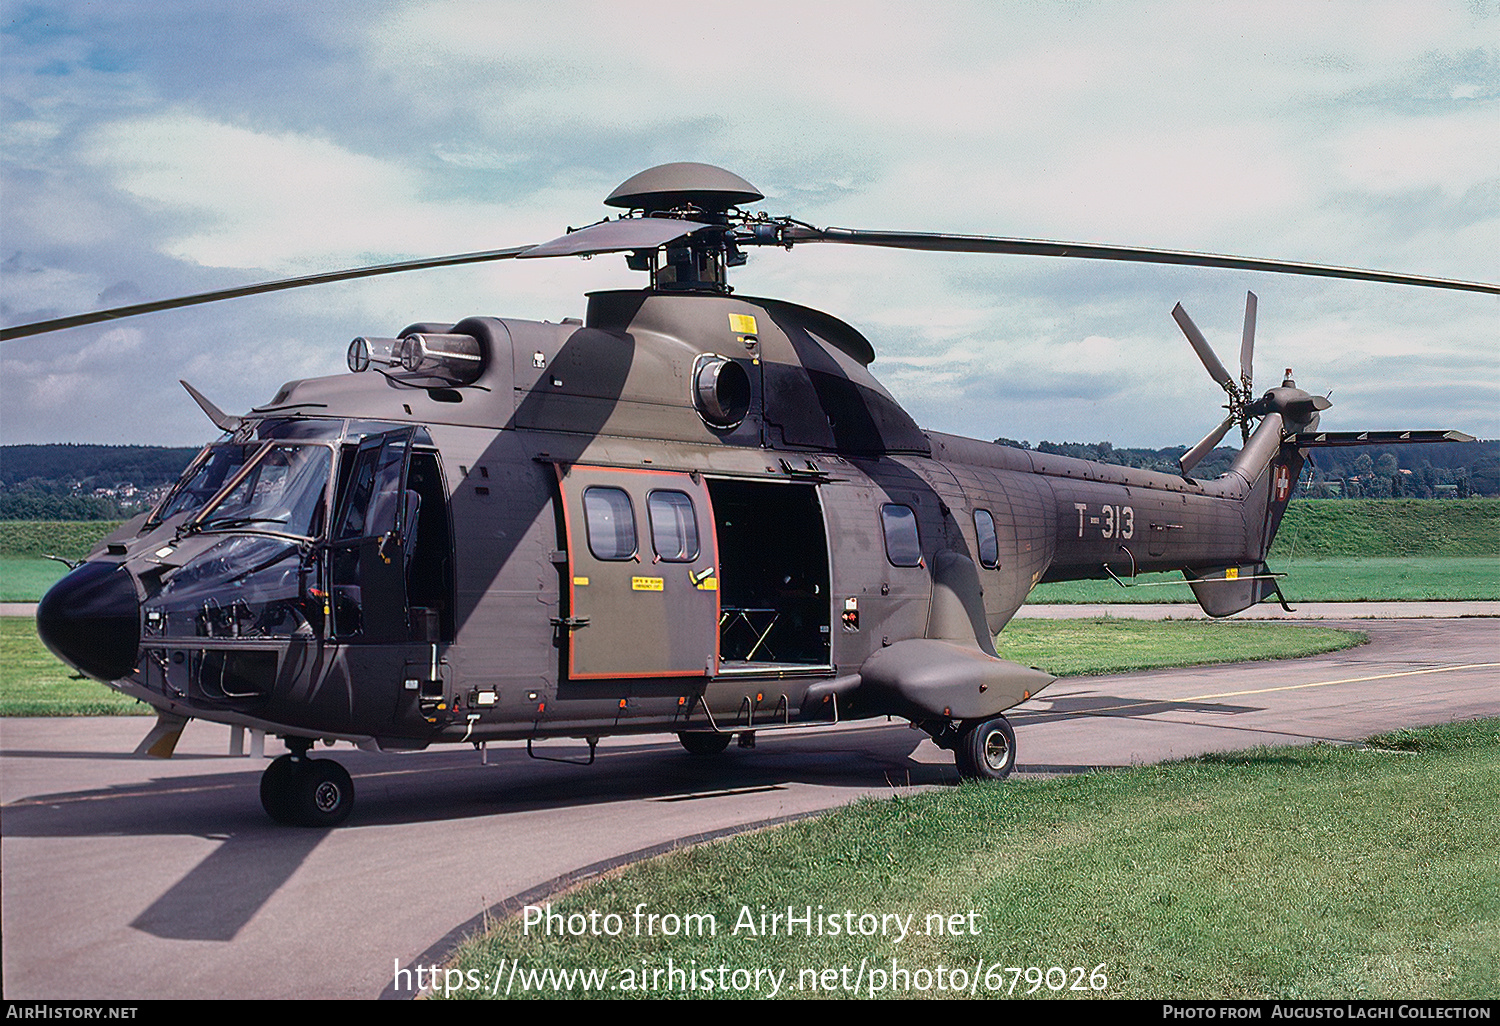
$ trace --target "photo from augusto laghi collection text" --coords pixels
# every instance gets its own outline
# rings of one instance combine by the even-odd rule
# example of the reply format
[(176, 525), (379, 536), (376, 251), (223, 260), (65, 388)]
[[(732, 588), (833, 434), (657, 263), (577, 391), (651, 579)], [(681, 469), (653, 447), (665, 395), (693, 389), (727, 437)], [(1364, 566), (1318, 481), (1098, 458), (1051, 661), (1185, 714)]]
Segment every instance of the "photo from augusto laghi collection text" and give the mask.
[(772, 998), (791, 995), (869, 997), (931, 994), (952, 996), (1033, 995), (1043, 992), (1108, 993), (1108, 966), (1103, 962), (1073, 959), (1050, 965), (1011, 965), (1000, 952), (957, 963), (938, 957), (902, 958), (901, 947), (916, 938), (982, 938), (990, 935), (982, 913), (973, 909), (914, 912), (872, 911), (810, 904), (778, 906), (742, 904), (721, 910), (662, 911), (641, 902), (626, 910), (599, 909), (558, 911), (550, 902), (523, 906), (518, 920), (523, 939), (594, 940), (672, 938), (711, 940), (722, 938), (753, 944), (777, 938), (808, 941), (849, 939), (870, 941), (872, 952), (856, 959), (811, 960), (804, 964), (766, 965), (762, 950), (746, 947), (748, 965), (735, 965), (731, 959), (701, 959), (673, 954), (603, 961), (596, 965), (551, 966), (523, 957), (504, 957), (487, 969), (393, 962), (393, 990), (399, 994), (514, 996), (576, 990), (592, 994), (670, 993), (704, 996), (731, 994)]

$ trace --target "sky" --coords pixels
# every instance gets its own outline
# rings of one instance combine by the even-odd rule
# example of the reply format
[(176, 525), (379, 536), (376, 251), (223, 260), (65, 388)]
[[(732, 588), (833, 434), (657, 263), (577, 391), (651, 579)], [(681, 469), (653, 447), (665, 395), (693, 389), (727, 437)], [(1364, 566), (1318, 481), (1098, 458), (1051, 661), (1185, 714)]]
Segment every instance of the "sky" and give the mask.
[[(1500, 282), (1500, 0), (1444, 0), (881, 3), (558, 2), (178, 0), (2, 3), (0, 20), (0, 321), (9, 324), (342, 267), (542, 242), (613, 212), (601, 199), (639, 169), (676, 160), (701, 161), (734, 170), (767, 195), (755, 208), (822, 226), (966, 233), (1186, 249)], [(1235, 271), (813, 245), (754, 251), (732, 279), (738, 293), (814, 305), (859, 327), (880, 354), (871, 369), (925, 427), (983, 438), (1189, 446), (1219, 422), (1224, 400), (1169, 316), (1180, 300), (1229, 366), (1236, 364), (1246, 290), (1259, 294), (1256, 389), (1276, 385), (1288, 365), (1307, 390), (1333, 394), (1326, 429), (1450, 428), (1500, 438), (1500, 301), (1495, 296)], [(230, 414), (266, 402), (287, 379), (342, 372), (350, 338), (393, 334), (407, 323), (485, 315), (554, 320), (582, 315), (586, 291), (643, 285), (617, 254), (408, 273), (232, 301), (0, 343), (0, 441), (195, 445), (217, 434), (176, 381), (185, 377)]]

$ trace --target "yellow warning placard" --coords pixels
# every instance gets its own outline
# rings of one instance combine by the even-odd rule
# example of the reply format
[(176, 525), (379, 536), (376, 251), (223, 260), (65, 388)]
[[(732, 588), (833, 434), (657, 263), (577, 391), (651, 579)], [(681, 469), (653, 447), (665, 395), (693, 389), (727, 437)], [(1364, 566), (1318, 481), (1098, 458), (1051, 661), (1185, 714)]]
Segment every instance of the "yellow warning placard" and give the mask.
[(664, 590), (664, 579), (659, 577), (638, 577), (632, 577), (632, 590), (639, 591), (652, 591), (659, 592)]
[(757, 335), (757, 326), (756, 319), (753, 315), (743, 314), (729, 314), (728, 318), (731, 331), (741, 334)]
[(572, 583), (576, 586), (587, 586), (591, 583), (589, 577), (585, 576), (575, 576)]
[(709, 577), (695, 584), (699, 590), (710, 591), (718, 591), (718, 583), (716, 577)]
[(1230, 567), (1226, 569), (1225, 576), (1225, 580), (1233, 580), (1238, 578), (1239, 574), (1239, 567)]

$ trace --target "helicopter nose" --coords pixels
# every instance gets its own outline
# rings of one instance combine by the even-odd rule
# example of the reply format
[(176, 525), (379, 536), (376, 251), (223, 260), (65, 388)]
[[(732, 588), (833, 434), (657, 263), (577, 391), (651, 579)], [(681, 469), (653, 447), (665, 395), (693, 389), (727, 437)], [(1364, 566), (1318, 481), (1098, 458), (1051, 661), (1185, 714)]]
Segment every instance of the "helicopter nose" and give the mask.
[(48, 591), (37, 607), (36, 621), (38, 633), (47, 648), (67, 664), (88, 675), (106, 682), (127, 676), (136, 666), (139, 641), (139, 605), (131, 575), (121, 567), (110, 563), (85, 563), (72, 571)]

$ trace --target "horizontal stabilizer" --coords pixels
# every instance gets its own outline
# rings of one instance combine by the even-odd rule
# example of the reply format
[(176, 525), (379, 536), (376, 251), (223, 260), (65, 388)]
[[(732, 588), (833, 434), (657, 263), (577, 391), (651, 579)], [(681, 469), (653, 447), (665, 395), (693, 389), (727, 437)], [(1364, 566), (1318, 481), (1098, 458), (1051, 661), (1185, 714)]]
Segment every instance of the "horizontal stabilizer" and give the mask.
[(1288, 440), (1288, 444), (1298, 448), (1315, 447), (1331, 447), (1446, 442), (1472, 442), (1476, 440), (1473, 436), (1454, 430), (1398, 430), (1390, 431), (1332, 432), (1320, 431), (1299, 433)]
[(1182, 568), (1182, 572), (1203, 611), (1213, 617), (1229, 616), (1261, 602), (1270, 597), (1280, 595), (1277, 580), (1282, 575), (1270, 573), (1265, 563), (1255, 563), (1195, 569)]

